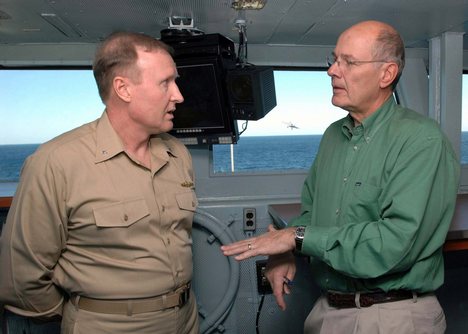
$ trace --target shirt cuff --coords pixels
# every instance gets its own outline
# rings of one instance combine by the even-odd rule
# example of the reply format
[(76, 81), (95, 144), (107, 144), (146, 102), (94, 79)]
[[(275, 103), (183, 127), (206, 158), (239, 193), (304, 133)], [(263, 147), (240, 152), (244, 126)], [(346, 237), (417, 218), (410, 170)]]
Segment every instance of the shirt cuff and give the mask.
[(316, 257), (319, 259), (325, 259), (325, 254), (328, 237), (330, 231), (330, 227), (310, 226), (306, 226), (306, 230), (305, 233), (301, 252), (310, 256)]

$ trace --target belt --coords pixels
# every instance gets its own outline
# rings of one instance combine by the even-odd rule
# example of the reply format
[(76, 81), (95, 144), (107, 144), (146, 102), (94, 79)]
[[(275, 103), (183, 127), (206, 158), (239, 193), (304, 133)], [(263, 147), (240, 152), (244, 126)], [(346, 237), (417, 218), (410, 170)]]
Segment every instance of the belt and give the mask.
[(124, 314), (129, 315), (150, 312), (154, 312), (170, 308), (184, 306), (189, 299), (190, 293), (190, 284), (186, 284), (173, 292), (163, 295), (154, 297), (133, 299), (114, 299), (112, 300), (91, 298), (77, 295), (71, 295), (70, 300), (77, 308), (92, 312), (108, 314)]
[(369, 307), (375, 304), (391, 302), (414, 298), (413, 297), (413, 292), (406, 290), (392, 290), (388, 292), (384, 292), (354, 293), (349, 293), (327, 292), (327, 298), (329, 305), (333, 307), (340, 308)]

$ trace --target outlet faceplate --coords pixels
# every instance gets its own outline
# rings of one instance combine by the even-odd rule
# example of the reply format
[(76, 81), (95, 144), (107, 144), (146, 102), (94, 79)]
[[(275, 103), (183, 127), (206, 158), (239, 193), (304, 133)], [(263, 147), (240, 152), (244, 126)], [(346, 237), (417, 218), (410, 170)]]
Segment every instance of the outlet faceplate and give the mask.
[(256, 229), (256, 212), (255, 208), (244, 208), (243, 211), (243, 221), (244, 231), (255, 231)]

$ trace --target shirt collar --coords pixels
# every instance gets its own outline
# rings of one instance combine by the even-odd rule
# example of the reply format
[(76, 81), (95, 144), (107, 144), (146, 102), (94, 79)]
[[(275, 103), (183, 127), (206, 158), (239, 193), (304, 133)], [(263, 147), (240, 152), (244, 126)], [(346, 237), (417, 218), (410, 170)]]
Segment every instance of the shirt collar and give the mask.
[(98, 121), (96, 133), (96, 143), (95, 162), (98, 163), (109, 159), (124, 151), (124, 147), (122, 142), (118, 135), (113, 128), (107, 114), (105, 110), (101, 117)]
[(160, 135), (152, 135), (150, 139), (150, 150), (153, 156), (163, 156), (169, 154), (175, 157), (176, 155), (168, 145), (165, 139)]
[(345, 118), (342, 124), (342, 131), (345, 136), (349, 139), (354, 135), (359, 135), (364, 134), (366, 142), (369, 143), (372, 138), (386, 121), (391, 117), (393, 108), (396, 104), (392, 94), (387, 100), (384, 104), (368, 117), (363, 120), (359, 126), (355, 127), (353, 118), (348, 114)]
[[(96, 133), (96, 143), (97, 141), (95, 156), (95, 162), (97, 163), (105, 161), (125, 151), (124, 146), (120, 138), (112, 126), (106, 112), (104, 111), (101, 117), (98, 121)], [(155, 135), (150, 138), (150, 150), (152, 157), (152, 159), (158, 161), (158, 165), (168, 161), (169, 159), (169, 154), (176, 157), (176, 155), (161, 135)]]

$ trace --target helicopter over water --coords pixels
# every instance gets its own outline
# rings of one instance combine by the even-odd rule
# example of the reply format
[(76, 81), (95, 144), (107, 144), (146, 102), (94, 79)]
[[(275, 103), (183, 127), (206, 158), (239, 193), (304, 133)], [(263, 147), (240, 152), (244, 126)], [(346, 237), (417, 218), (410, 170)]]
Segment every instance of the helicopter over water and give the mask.
[(290, 130), (298, 129), (300, 128), (291, 122), (282, 122), (288, 126), (286, 127), (292, 129)]

